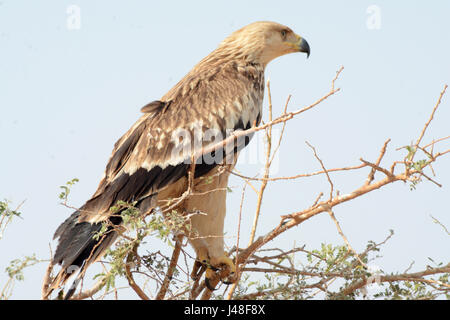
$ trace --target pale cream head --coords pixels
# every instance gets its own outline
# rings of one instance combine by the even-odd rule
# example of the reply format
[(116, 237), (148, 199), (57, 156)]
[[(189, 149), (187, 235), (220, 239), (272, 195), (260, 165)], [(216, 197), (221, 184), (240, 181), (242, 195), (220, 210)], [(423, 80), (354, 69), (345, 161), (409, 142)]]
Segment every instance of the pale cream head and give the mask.
[(308, 43), (300, 36), (294, 33), (289, 27), (273, 22), (262, 21), (250, 24), (238, 30), (225, 39), (219, 46), (220, 50), (233, 56), (233, 58), (242, 58), (250, 62), (259, 63), (265, 67), (269, 62), (278, 57), (287, 54), (297, 52), (306, 52), (309, 57), (310, 49)]

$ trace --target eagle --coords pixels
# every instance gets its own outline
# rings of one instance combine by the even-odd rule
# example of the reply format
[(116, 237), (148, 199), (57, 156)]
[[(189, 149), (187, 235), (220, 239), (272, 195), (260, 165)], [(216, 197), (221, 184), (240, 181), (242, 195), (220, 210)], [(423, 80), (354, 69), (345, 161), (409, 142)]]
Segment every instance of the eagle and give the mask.
[[(261, 21), (246, 25), (233, 33), (220, 43), (217, 48), (204, 58), (185, 76), (161, 98), (148, 104), (141, 109), (143, 114), (137, 121), (115, 144), (103, 176), (95, 193), (86, 203), (68, 217), (56, 230), (53, 238), (59, 241), (49, 266), (61, 265), (61, 269), (48, 286), (46, 296), (56, 289), (62, 287), (77, 269), (78, 279), (94, 261), (98, 261), (118, 237), (117, 227), (124, 223), (120, 211), (113, 214), (111, 208), (120, 202), (133, 203), (142, 215), (149, 214), (170, 200), (181, 198), (192, 183), (195, 192), (178, 203), (176, 209), (184, 214), (199, 212), (203, 214), (191, 214), (189, 223), (196, 236), (187, 237), (196, 254), (196, 263), (206, 267), (205, 281), (207, 285), (215, 270), (222, 268), (229, 271), (225, 280), (232, 281), (236, 266), (225, 252), (223, 235), (228, 178), (240, 152), (249, 142), (252, 134), (233, 142), (232, 146), (220, 144), (235, 133), (258, 126), (261, 121), (265, 82), (264, 71), (269, 62), (280, 56), (296, 52), (311, 53), (308, 42), (288, 27), (275, 22)], [(72, 285), (63, 298), (70, 299), (77, 288)], [(96, 237), (106, 221), (109, 227), (102, 237)]]

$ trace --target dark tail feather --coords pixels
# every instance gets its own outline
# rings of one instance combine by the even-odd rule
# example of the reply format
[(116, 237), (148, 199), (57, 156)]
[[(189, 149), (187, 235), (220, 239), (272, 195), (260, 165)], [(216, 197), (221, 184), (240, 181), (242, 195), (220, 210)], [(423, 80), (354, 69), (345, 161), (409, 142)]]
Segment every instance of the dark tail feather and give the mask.
[[(76, 211), (67, 220), (62, 223), (55, 233), (54, 238), (59, 238), (59, 243), (52, 261), (52, 265), (59, 264), (63, 266), (50, 287), (54, 289), (62, 285), (73, 275), (78, 272), (76, 279), (64, 298), (68, 299), (72, 296), (76, 289), (76, 285), (83, 276), (88, 266), (102, 256), (106, 250), (116, 240), (117, 236), (113, 226), (108, 227), (105, 233), (98, 238), (94, 236), (102, 229), (102, 223), (77, 222), (80, 212)], [(108, 218), (113, 225), (118, 225), (123, 221), (120, 216), (115, 216)]]
[[(59, 238), (59, 242), (51, 264), (53, 265), (60, 264), (62, 267), (50, 286), (50, 290), (47, 294), (48, 297), (52, 291), (63, 285), (70, 277), (78, 272), (74, 282), (63, 299), (70, 299), (76, 290), (76, 286), (83, 276), (87, 268), (104, 254), (107, 249), (113, 244), (118, 235), (113, 227), (122, 224), (121, 211), (108, 218), (111, 224), (101, 236), (95, 237), (102, 227), (102, 222), (95, 223), (85, 222), (79, 222), (81, 207), (80, 211), (76, 211), (59, 226), (54, 235), (54, 239)], [(154, 200), (154, 194), (141, 198), (135, 206), (143, 213), (149, 212), (155, 205)]]

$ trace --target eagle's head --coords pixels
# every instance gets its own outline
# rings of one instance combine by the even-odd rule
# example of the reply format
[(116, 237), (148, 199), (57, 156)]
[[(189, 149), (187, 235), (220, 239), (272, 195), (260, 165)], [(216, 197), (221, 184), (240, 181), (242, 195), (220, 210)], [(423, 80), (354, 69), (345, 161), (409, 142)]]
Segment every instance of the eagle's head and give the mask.
[(234, 32), (221, 43), (218, 49), (222, 52), (226, 52), (235, 57), (239, 56), (251, 62), (258, 63), (266, 66), (272, 60), (278, 57), (289, 53), (300, 52), (305, 52), (309, 57), (310, 51), (310, 47), (306, 40), (292, 31), (289, 27), (273, 22), (262, 21), (250, 24)]

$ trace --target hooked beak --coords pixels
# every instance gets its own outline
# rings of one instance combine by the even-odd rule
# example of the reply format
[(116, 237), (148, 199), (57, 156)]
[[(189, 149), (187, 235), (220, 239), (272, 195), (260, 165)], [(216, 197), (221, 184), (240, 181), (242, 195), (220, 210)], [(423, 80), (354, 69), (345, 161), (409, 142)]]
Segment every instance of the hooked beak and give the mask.
[(295, 51), (300, 52), (305, 52), (307, 55), (308, 58), (310, 54), (310, 47), (307, 41), (300, 36), (299, 35), (295, 35), (296, 37), (296, 41), (290, 43), (294, 48)]
[(301, 37), (299, 36), (298, 35), (299, 39), (298, 42), (296, 44), (299, 52), (305, 52), (307, 54), (307, 58), (309, 57), (310, 53), (310, 47), (307, 41)]

